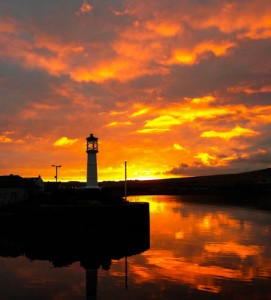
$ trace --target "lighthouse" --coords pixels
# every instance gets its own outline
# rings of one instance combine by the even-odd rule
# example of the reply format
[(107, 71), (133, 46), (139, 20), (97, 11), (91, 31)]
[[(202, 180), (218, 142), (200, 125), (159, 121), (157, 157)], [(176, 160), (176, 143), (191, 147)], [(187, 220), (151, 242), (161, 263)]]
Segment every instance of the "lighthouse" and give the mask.
[(86, 138), (87, 143), (86, 146), (86, 151), (88, 156), (87, 159), (87, 183), (86, 188), (95, 189), (99, 188), (98, 187), (97, 172), (97, 160), (96, 155), (98, 152), (98, 138), (93, 136), (93, 134), (90, 134), (90, 136)]

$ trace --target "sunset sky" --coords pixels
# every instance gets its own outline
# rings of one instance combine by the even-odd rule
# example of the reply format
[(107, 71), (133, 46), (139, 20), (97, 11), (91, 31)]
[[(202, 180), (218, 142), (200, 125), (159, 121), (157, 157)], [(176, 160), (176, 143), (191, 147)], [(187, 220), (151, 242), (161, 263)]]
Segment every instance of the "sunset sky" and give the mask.
[(0, 175), (18, 174), (24, 177), (40, 176), (45, 180), (54, 180), (55, 170), (51, 164), (63, 165), (59, 171), (59, 181), (86, 180), (86, 137), (92, 133), (99, 138), (98, 180), (122, 180), (124, 176), (124, 160), (128, 161), (128, 179), (141, 179), (191, 176), (241, 172), (271, 167), (271, 6), (268, 0), (205, 0), (57, 0), (0, 0)]

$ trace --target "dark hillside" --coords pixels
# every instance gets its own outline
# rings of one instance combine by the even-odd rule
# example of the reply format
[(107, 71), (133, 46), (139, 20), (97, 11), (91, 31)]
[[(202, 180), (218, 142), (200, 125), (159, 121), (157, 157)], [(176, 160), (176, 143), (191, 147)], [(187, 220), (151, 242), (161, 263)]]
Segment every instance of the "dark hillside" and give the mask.
[[(150, 180), (143, 181), (135, 180), (127, 182), (128, 195), (169, 194), (179, 195), (192, 194), (208, 194), (243, 193), (271, 193), (271, 168), (243, 173), (233, 174), (217, 175), (181, 178)], [(115, 193), (124, 193), (124, 181), (119, 182), (102, 182), (100, 185), (114, 190)]]

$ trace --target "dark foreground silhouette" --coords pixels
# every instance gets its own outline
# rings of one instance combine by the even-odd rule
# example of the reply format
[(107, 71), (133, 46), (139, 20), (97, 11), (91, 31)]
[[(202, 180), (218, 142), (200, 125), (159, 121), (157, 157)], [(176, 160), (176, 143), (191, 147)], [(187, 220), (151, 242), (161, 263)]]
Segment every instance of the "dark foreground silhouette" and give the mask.
[(67, 205), (65, 206), (43, 207), (39, 212), (37, 209), (30, 211), (29, 209), (21, 213), (2, 212), (0, 216), (0, 256), (7, 257), (13, 257), (24, 256), (31, 260), (43, 260), (50, 261), (54, 267), (61, 267), (70, 265), (75, 262), (80, 262), (81, 266), (86, 270), (86, 299), (96, 299), (97, 287), (97, 271), (100, 267), (106, 270), (110, 268), (112, 259), (116, 260), (143, 252), (150, 248), (149, 208), (147, 203), (140, 203), (136, 205), (108, 205), (102, 209), (101, 206), (92, 207)]

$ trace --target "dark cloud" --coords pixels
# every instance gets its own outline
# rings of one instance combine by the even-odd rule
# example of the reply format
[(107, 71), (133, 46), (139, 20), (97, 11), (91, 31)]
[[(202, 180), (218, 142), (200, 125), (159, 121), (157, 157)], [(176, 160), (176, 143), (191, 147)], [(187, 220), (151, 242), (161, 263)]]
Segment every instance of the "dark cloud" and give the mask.
[[(166, 173), (170, 175), (187, 176), (197, 176), (223, 174), (227, 174), (236, 173), (255, 170), (260, 169), (271, 168), (271, 155), (270, 151), (265, 153), (259, 153), (255, 154), (248, 158), (244, 158), (240, 156), (233, 160), (231, 160), (230, 164), (225, 166), (207, 166), (202, 163), (195, 163), (191, 165), (183, 164), (183, 163), (178, 167), (173, 168)], [(222, 154), (221, 158), (226, 158), (226, 156)]]

